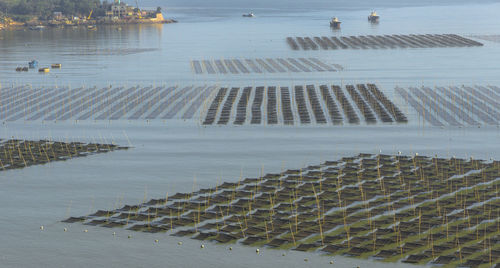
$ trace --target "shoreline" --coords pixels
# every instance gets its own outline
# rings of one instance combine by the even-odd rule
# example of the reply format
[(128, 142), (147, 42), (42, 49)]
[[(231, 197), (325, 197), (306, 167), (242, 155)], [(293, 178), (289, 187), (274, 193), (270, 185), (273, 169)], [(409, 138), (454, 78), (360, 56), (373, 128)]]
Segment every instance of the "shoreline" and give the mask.
[(40, 30), (44, 28), (57, 28), (85, 26), (118, 25), (132, 25), (145, 24), (149, 25), (154, 24), (167, 24), (176, 23), (179, 21), (172, 19), (165, 19), (160, 21), (146, 20), (129, 20), (107, 21), (106, 20), (88, 21), (68, 24), (62, 23), (55, 24), (48, 21), (40, 21), (36, 23), (18, 23), (20, 22), (11, 23), (10, 25), (0, 24), (0, 31), (3, 30), (29, 29), (34, 30)]

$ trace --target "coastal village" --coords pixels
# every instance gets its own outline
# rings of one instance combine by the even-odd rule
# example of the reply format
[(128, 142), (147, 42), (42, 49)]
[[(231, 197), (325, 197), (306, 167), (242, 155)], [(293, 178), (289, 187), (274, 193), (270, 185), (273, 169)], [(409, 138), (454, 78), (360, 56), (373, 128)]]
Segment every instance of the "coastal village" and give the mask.
[(91, 9), (88, 14), (66, 14), (62, 11), (53, 11), (50, 15), (45, 18), (34, 16), (25, 21), (19, 21), (5, 13), (0, 13), (0, 30), (10, 28), (18, 28), (27, 27), (33, 30), (40, 30), (46, 27), (52, 27), (85, 26), (91, 29), (95, 29), (96, 25), (131, 24), (152, 24), (173, 23), (177, 21), (170, 19), (165, 19), (163, 15), (161, 7), (152, 10), (140, 9), (137, 1), (135, 6), (130, 5), (119, 0), (115, 0), (111, 3), (104, 2), (98, 7), (99, 11)]

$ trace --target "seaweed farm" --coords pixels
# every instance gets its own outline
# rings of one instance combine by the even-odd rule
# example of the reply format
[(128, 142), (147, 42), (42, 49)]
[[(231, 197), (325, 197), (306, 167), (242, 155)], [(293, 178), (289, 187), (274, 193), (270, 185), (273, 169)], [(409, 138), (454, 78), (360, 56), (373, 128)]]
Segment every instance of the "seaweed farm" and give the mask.
[(119, 150), (128, 149), (127, 147), (123, 147), (112, 144), (86, 143), (76, 142), (69, 142), (42, 140), (35, 141), (10, 139), (12, 140), (0, 140), (0, 171), (4, 171), (14, 169), (19, 169), (35, 165), (46, 164), (52, 162), (69, 160), (69, 159), (88, 156), (94, 154), (104, 153)]
[(100, 210), (90, 215), (65, 219), (65, 223), (79, 223), (110, 228), (125, 228), (133, 231), (153, 233), (165, 233), (175, 236), (186, 236), (198, 240), (207, 240), (219, 243), (239, 243), (249, 246), (296, 250), (374, 259), (390, 262), (400, 261), (417, 264), (436, 264), (473, 267), (483, 264), (492, 265), (500, 261), (500, 205), (498, 197), (500, 162), (470, 159), (425, 157), (417, 154), (412, 156), (361, 154), (298, 169), (284, 170), (254, 178), (240, 178), (238, 182), (226, 182), (213, 187), (187, 193), (167, 194), (162, 198), (149, 200), (137, 205), (128, 205), (112, 210)]
[(429, 87), (410, 87), (406, 89), (399, 87), (396, 88), (396, 92), (409, 104), (414, 108), (423, 120), (434, 126), (451, 126), (455, 127), (468, 126), (496, 126), (500, 125), (500, 112), (497, 107), (500, 107), (500, 88), (495, 86), (477, 86), (462, 86), (436, 87), (433, 89)]
[(53, 87), (45, 88), (33, 88), (29, 86), (22, 86), (2, 89), (0, 93), (0, 120), (7, 121), (23, 120), (28, 121), (51, 120), (55, 121), (74, 120), (107, 120), (170, 119), (175, 118), (192, 119), (215, 90), (215, 86), (191, 86), (182, 87), (174, 86), (136, 86), (77, 88), (57, 88)]
[(374, 84), (345, 85), (345, 92), (340, 86), (314, 85), (288, 87), (282, 86), (231, 88), (212, 86), (147, 86), (74, 88), (34, 88), (24, 86), (2, 89), (0, 105), (0, 119), (7, 122), (22, 120), (26, 121), (107, 120), (133, 120), (202, 119), (202, 125), (225, 125), (229, 124), (242, 125), (248, 122), (253, 125), (263, 124), (272, 125), (282, 124), (286, 125), (303, 124), (331, 124), (338, 125), (346, 123), (352, 124), (401, 123), (408, 123), (407, 118), (395, 104)]
[(296, 50), (327, 50), (350, 49), (394, 49), (417, 48), (432, 48), (455, 47), (466, 47), (483, 46), (483, 44), (468, 38), (454, 34), (421, 34), (399, 35), (377, 35), (355, 36), (333, 36), (329, 37), (325, 36), (317, 37), (287, 37), (286, 41), (291, 49)]
[[(208, 108), (202, 125), (226, 125), (230, 123), (241, 125), (248, 121), (251, 125), (262, 124), (273, 125), (282, 124), (287, 125), (330, 124), (337, 125), (346, 124), (407, 123), (408, 119), (404, 113), (390, 100), (385, 95), (375, 84), (358, 84), (354, 85), (346, 85), (344, 91), (339, 85), (321, 85), (317, 87), (313, 85), (297, 85), (292, 88), (271, 86), (265, 87), (246, 87), (242, 90), (236, 87), (230, 89), (226, 88), (220, 88)], [(234, 105), (237, 111), (232, 112)]]
[(233, 59), (199, 60), (191, 60), (192, 71), (196, 74), (247, 74), (254, 73), (258, 74), (267, 73), (285, 73), (289, 72), (293, 73), (308, 72), (333, 72), (340, 71), (344, 69), (341, 65), (335, 64), (331, 65), (324, 62), (317, 58), (275, 58), (277, 59), (268, 58), (264, 59), (259, 58), (255, 59)]
[[(1, 216), (0, 268), (37, 267), (211, 267), (223, 268), (281, 267), (404, 268), (423, 267), (500, 268), (500, 88), (498, 0), (285, 1), (109, 0), (22, 1), (0, 0), (0, 192)], [(179, 22), (161, 24), (162, 18)], [(37, 2), (58, 2), (55, 6)]]

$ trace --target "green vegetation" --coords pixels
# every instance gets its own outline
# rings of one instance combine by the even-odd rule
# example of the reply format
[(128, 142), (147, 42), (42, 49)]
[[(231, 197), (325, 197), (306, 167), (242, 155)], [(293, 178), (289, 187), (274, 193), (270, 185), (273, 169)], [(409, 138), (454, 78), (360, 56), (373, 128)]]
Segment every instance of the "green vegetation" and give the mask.
[(103, 15), (108, 4), (105, 2), (103, 3), (99, 0), (0, 0), (0, 16), (2, 13), (8, 16), (15, 17), (19, 16), (20, 17), (25, 16), (31, 17), (36, 16), (42, 19), (47, 19), (51, 17), (54, 12), (61, 12), (66, 16), (88, 16), (93, 9), (93, 14), (98, 15)]

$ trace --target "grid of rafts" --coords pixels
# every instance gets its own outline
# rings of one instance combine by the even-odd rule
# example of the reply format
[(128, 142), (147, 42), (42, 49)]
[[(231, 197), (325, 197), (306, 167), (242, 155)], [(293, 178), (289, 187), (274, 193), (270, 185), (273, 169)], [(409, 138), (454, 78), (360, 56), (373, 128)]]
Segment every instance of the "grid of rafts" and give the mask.
[(221, 243), (241, 243), (245, 245), (302, 251), (311, 251), (362, 258), (373, 258), (391, 262), (399, 261), (417, 264), (438, 264), (450, 266), (473, 267), (480, 265), (491, 267), (500, 262), (500, 204), (498, 187), (500, 183), (500, 162), (469, 159), (427, 157), (423, 156), (383, 155), (361, 154), (300, 169), (282, 171), (255, 178), (246, 178), (189, 193), (166, 194), (163, 198), (153, 199), (138, 205), (126, 205), (118, 209), (100, 210), (91, 215), (80, 217), (71, 217), (63, 221), (67, 223), (82, 222), (87, 225), (124, 228), (134, 231), (153, 233), (165, 233)]
[(72, 120), (117, 120), (158, 119), (170, 119), (179, 117), (185, 119), (191, 119), (202, 106), (204, 102), (211, 98), (211, 94), (217, 88), (213, 86), (189, 86), (183, 87), (171, 86), (150, 86), (146, 87), (136, 86), (129, 87), (55, 88), (33, 88), (29, 86), (21, 86), (0, 89), (0, 120), (9, 121), (24, 120), (28, 121), (45, 120), (57, 121)]
[(378, 35), (356, 36), (338, 36), (329, 37), (325, 36), (319, 37), (287, 37), (286, 41), (292, 50), (313, 50), (360, 49), (385, 49), (408, 48), (423, 48), (446, 47), (463, 47), (482, 46), (482, 43), (454, 34), (411, 34), (409, 35)]
[[(244, 125), (248, 120), (252, 124), (260, 124), (275, 125), (279, 124), (292, 125), (296, 123), (304, 125), (313, 123), (320, 124), (330, 124), (338, 125), (343, 123), (360, 124), (360, 116), (368, 124), (373, 124), (378, 122), (387, 123), (407, 123), (408, 121), (406, 117), (393, 102), (388, 99), (374, 84), (359, 84), (355, 85), (346, 85), (346, 90), (351, 98), (350, 101), (340, 86), (319, 85), (319, 89), (314, 85), (296, 85), (291, 92), (288, 87), (277, 87), (273, 86), (252, 88), (247, 86), (240, 95), (239, 88), (233, 88), (231, 96), (226, 98), (226, 89), (221, 88), (218, 95), (213, 99), (207, 112), (203, 125), (213, 125), (218, 115), (221, 103), (225, 103), (220, 115), (223, 125), (227, 124), (235, 116), (234, 125)], [(239, 98), (238, 104), (234, 112), (233, 105), (235, 98)], [(358, 108), (356, 111), (351, 102)], [(253, 95), (253, 103), (249, 103)], [(251, 105), (251, 109), (247, 109), (247, 105)]]
[(259, 74), (264, 73), (285, 73), (290, 72), (294, 73), (303, 72), (334, 72), (343, 70), (343, 66), (336, 64), (329, 65), (317, 58), (276, 58), (278, 59), (266, 58), (264, 59), (259, 58), (255, 59), (247, 59), (243, 60), (237, 59), (195, 60), (191, 60), (192, 71), (196, 74), (246, 74), (255, 73)]
[(104, 144), (94, 143), (68, 142), (49, 140), (41, 140), (35, 141), (10, 139), (12, 140), (0, 140), (0, 171), (23, 168), (36, 165), (46, 164), (52, 162), (69, 160), (74, 158), (83, 157), (94, 154), (109, 152), (116, 150), (127, 149), (127, 147), (122, 147), (112, 144), (102, 143)]
[(490, 126), (496, 126), (500, 125), (500, 112), (498, 107), (500, 107), (500, 88), (495, 86), (450, 86), (448, 87), (436, 87), (433, 89), (429, 87), (412, 87), (406, 88), (397, 87), (396, 92), (409, 104), (415, 109), (421, 119), (434, 126), (451, 126), (455, 127), (468, 126), (479, 126), (483, 125)]

